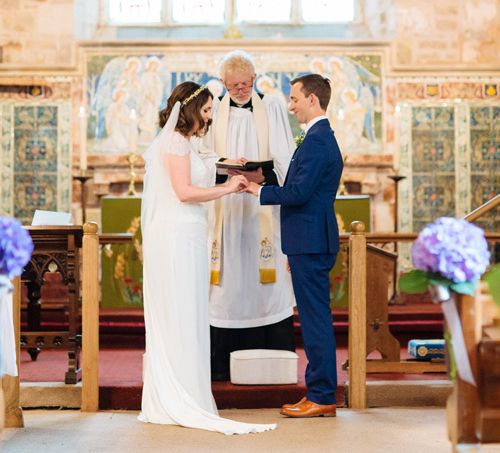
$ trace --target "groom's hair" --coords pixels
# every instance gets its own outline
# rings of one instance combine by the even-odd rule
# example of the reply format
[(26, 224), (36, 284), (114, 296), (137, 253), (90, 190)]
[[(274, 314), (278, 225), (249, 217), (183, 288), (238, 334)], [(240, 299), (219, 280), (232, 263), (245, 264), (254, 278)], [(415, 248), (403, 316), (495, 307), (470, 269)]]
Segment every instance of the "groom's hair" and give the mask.
[(301, 91), (306, 97), (313, 94), (318, 97), (321, 108), (326, 111), (330, 100), (331, 94), (331, 89), (330, 80), (318, 74), (308, 74), (296, 78), (291, 81), (290, 84), (293, 85), (297, 83), (301, 83), (302, 85)]
[(159, 125), (161, 129), (165, 125), (176, 102), (181, 102), (181, 108), (179, 114), (179, 118), (175, 129), (185, 136), (186, 136), (192, 131), (194, 127), (198, 126), (199, 130), (195, 132), (198, 136), (206, 133), (211, 123), (211, 119), (206, 126), (200, 113), (203, 106), (205, 105), (209, 98), (213, 98), (213, 96), (207, 87), (204, 88), (195, 82), (187, 81), (176, 86), (172, 92), (167, 102), (167, 106), (159, 114)]

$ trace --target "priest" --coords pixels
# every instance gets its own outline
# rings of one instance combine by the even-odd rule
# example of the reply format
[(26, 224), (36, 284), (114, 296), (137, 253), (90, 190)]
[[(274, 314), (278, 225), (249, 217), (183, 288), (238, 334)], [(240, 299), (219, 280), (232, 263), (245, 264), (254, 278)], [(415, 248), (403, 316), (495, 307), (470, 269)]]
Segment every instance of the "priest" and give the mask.
[[(275, 207), (259, 205), (258, 200), (248, 194), (234, 194), (216, 202), (213, 211), (210, 240), (211, 252), (210, 256), (211, 274), (210, 301), (209, 309), (211, 328), (211, 367), (213, 380), (229, 380), (229, 353), (235, 350), (246, 349), (267, 349), (294, 350), (293, 309), (295, 303), (290, 276), (286, 269), (286, 261), (280, 246), (279, 210)], [(229, 175), (242, 174), (249, 180), (262, 185), (282, 185), (295, 147), (286, 109), (280, 98), (265, 95), (254, 91), (255, 69), (250, 55), (242, 51), (234, 51), (227, 54), (221, 62), (221, 78), (227, 93), (214, 104), (212, 131), (206, 137), (205, 147), (213, 149), (220, 160), (227, 159), (259, 161), (272, 160), (273, 164), (250, 171), (229, 170)], [(217, 182), (223, 182), (227, 176), (217, 175)]]

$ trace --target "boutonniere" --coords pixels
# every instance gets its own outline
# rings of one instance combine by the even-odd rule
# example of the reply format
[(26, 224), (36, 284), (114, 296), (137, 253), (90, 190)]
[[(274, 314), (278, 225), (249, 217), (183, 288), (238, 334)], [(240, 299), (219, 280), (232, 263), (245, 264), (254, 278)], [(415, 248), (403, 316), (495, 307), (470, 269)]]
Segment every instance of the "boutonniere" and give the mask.
[(294, 140), (297, 147), (299, 147), (302, 143), (305, 137), (305, 133), (303, 130), (299, 135), (294, 137)]

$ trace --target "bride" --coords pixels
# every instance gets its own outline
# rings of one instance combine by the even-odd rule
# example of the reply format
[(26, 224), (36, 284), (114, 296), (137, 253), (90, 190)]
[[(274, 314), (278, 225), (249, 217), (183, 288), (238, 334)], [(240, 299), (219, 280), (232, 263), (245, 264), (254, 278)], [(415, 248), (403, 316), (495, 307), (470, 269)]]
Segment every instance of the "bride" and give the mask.
[(206, 132), (211, 122), (212, 96), (208, 89), (193, 82), (183, 82), (174, 89), (164, 110), (160, 112), (160, 125), (163, 129), (145, 153), (146, 169), (141, 213), (144, 263), (143, 272), (144, 310), (146, 330), (146, 347), (142, 401), (141, 421), (162, 424), (172, 424), (231, 434), (258, 432), (274, 429), (277, 425), (249, 424), (220, 418), (211, 392), (208, 310), (209, 280), (207, 238), (208, 232), (207, 207), (205, 202), (219, 198), (230, 193), (243, 191), (247, 184), (246, 178), (239, 176), (233, 177), (225, 184), (213, 186), (214, 173), (207, 168), (195, 149), (194, 140)]

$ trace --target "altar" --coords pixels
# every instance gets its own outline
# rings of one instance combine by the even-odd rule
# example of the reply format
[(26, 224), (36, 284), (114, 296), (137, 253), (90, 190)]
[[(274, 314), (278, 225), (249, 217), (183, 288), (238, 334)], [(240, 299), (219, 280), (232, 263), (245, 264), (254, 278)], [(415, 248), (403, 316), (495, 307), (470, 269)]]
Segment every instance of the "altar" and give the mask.
[(112, 196), (101, 197), (102, 233), (128, 233), (132, 235), (132, 241), (124, 244), (107, 244), (102, 248), (101, 257), (102, 278), (101, 285), (101, 307), (106, 308), (136, 308), (141, 309), (143, 305), (142, 292), (142, 236), (140, 226), (141, 196), (128, 196), (124, 197)]
[[(141, 197), (137, 196), (118, 197), (114, 196), (106, 196), (101, 198), (102, 221), (102, 233), (129, 233), (133, 235), (132, 243), (123, 244), (109, 244), (102, 248), (102, 267), (101, 299), (103, 308), (142, 308), (143, 304), (142, 283), (142, 238), (140, 226)], [(368, 233), (371, 227), (370, 199), (368, 195), (347, 195), (336, 197), (335, 208), (340, 233), (350, 231), (350, 223), (356, 220), (364, 223)], [(342, 245), (331, 273), (330, 295), (332, 307), (347, 307), (348, 301), (348, 292), (347, 245)]]
[[(335, 205), (335, 209), (337, 221), (340, 233), (350, 232), (350, 226), (353, 221), (360, 221), (364, 223), (366, 232), (371, 232), (371, 222), (370, 197), (367, 195), (340, 195), (336, 197)], [(330, 295), (331, 307), (348, 307), (348, 255), (347, 244), (341, 244), (337, 257), (336, 262), (330, 274)]]

